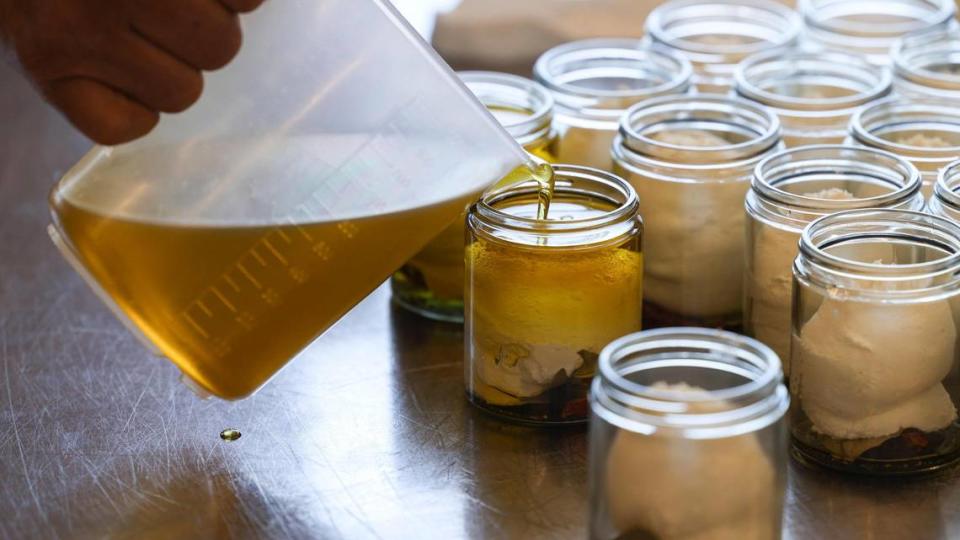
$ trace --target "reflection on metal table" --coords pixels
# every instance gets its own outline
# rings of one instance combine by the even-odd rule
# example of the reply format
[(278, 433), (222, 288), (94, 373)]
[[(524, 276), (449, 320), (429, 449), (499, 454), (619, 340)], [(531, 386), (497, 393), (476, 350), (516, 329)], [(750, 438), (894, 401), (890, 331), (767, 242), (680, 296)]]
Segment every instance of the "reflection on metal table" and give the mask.
[[(387, 290), (379, 289), (255, 396), (242, 402), (201, 401), (179, 382), (174, 366), (151, 356), (107, 311), (59, 256), (43, 231), (48, 219), (45, 196), (54, 179), (88, 147), (13, 74), (0, 72), (0, 108), (4, 115), (0, 152), (0, 479), (0, 538), (178, 538), (227, 537), (401, 538), (576, 538), (584, 536), (586, 513), (586, 443), (583, 429), (537, 429), (500, 423), (471, 408), (464, 399), (461, 330), (455, 326), (425, 321), (391, 306)], [(791, 465), (784, 529), (786, 538), (960, 538), (960, 471), (918, 481), (874, 481), (803, 469)], [(241, 430), (242, 438), (228, 443), (218, 436), (225, 427)]]

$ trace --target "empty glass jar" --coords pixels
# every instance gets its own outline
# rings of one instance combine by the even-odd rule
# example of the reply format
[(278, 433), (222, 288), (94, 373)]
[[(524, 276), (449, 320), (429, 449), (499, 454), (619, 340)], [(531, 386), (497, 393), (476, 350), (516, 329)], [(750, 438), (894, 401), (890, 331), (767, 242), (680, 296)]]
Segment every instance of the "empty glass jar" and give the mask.
[(757, 166), (746, 201), (748, 220), (744, 320), (747, 333), (771, 347), (784, 361), (784, 371), (788, 378), (792, 375), (789, 362), (792, 295), (792, 265), (797, 255), (800, 232), (811, 222), (820, 217), (844, 210), (868, 208), (885, 208), (922, 210), (926, 202), (920, 192), (921, 178), (916, 168), (904, 159), (882, 151), (864, 148), (835, 145), (823, 145), (796, 148), (771, 156)]
[(597, 540), (636, 538), (679, 539), (731, 539), (771, 540), (780, 538), (787, 455), (787, 430), (783, 418), (789, 406), (789, 395), (783, 384), (779, 359), (769, 348), (752, 339), (727, 332), (707, 329), (671, 328), (641, 332), (618, 339), (603, 349), (590, 396), (591, 419), (589, 441), (590, 539)]
[(692, 62), (694, 70), (694, 83), (697, 90), (704, 93), (726, 93), (732, 87), (735, 66), (746, 57), (762, 51), (777, 51), (781, 53), (795, 45), (799, 38), (802, 25), (798, 14), (782, 3), (771, 0), (734, 0), (722, 1), (700, 0), (674, 0), (661, 5), (651, 12), (646, 21), (646, 32), (652, 42), (679, 52)]
[(940, 169), (960, 157), (960, 112), (955, 101), (928, 99), (908, 100), (901, 98), (888, 98), (863, 107), (853, 115), (850, 125), (850, 142), (890, 152), (908, 160), (917, 167), (923, 177), (923, 192), (925, 196), (931, 195)]
[(781, 120), (784, 142), (788, 148), (813, 144), (838, 144), (843, 142), (851, 116), (859, 107), (889, 94), (891, 90), (891, 77), (887, 69), (878, 69), (859, 56), (844, 53), (828, 52), (815, 53), (795, 51), (786, 52), (777, 51), (752, 56), (741, 63), (736, 72), (735, 90), (738, 95), (761, 104), (773, 110)]
[(945, 28), (939, 27), (932, 30), (907, 36), (899, 40), (894, 46), (891, 53), (893, 60), (894, 86), (900, 95), (911, 98), (960, 99), (960, 35), (954, 23)]
[(693, 68), (682, 56), (664, 49), (644, 46), (640, 40), (626, 39), (591, 39), (564, 44), (547, 51), (537, 61), (534, 67), (535, 79), (551, 91), (556, 101), (555, 125), (560, 135), (556, 156), (559, 162), (611, 170), (610, 148), (618, 129), (620, 117), (631, 105), (650, 98), (666, 95), (688, 93)]
[(838, 213), (815, 221), (803, 233), (794, 272), (796, 286), (790, 383), (792, 399), (791, 428), (797, 457), (843, 471), (872, 474), (903, 474), (936, 470), (960, 460), (960, 432), (956, 405), (960, 397), (957, 347), (960, 301), (960, 224), (923, 213), (889, 210), (863, 210)]
[[(433, 319), (455, 322), (463, 322), (464, 260), (464, 216), (461, 216), (395, 273), (391, 280), (393, 298), (400, 305), (416, 313)], [(459, 73), (460, 78), (494, 116), (510, 135), (532, 155), (549, 162), (555, 161), (557, 135), (552, 126), (554, 101), (550, 93), (536, 82), (517, 76), (503, 73), (477, 71)]]
[(956, 222), (960, 222), (960, 186), (960, 161), (954, 161), (939, 172), (933, 195), (928, 202), (928, 210), (931, 214), (950, 219)]
[(879, 66), (890, 66), (890, 49), (897, 39), (912, 32), (941, 27), (946, 28), (954, 18), (956, 7), (953, 0), (906, 0), (884, 1), (844, 0), (799, 0), (798, 8), (803, 16), (805, 24), (805, 46), (815, 50), (825, 50), (863, 54), (873, 64)]
[(779, 121), (770, 111), (746, 100), (714, 95), (664, 97), (637, 104), (625, 114), (614, 148), (615, 172), (630, 182), (638, 192), (645, 228), (645, 279), (644, 324), (646, 328), (665, 326), (694, 326), (738, 328), (742, 325), (742, 293), (744, 250), (744, 201), (753, 169), (760, 160), (782, 149)]
[(555, 188), (547, 220), (536, 220), (539, 186), (533, 182), (492, 192), (472, 207), (467, 218), (465, 363), (467, 395), (475, 405), (500, 416), (531, 423), (573, 423), (586, 421), (588, 389), (601, 348), (617, 337), (640, 329), (642, 305), (642, 228), (636, 193), (627, 182), (609, 173), (582, 167), (556, 165)]

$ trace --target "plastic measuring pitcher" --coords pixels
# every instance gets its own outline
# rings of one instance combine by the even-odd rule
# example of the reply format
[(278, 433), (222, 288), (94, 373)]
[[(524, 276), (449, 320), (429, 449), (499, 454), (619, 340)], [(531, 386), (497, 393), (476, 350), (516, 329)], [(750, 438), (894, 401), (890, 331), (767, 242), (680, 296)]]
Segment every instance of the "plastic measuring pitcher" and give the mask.
[(160, 353), (172, 360), (196, 387), (228, 400), (250, 395), (456, 217), (483, 190), (529, 158), (386, 0), (270, 0), (245, 20), (245, 45), (230, 66), (207, 77), (204, 97), (186, 113), (164, 118), (154, 132), (139, 141), (115, 147), (96, 147), (63, 177), (50, 196), (54, 220), (49, 232), (60, 249), (118, 315)]

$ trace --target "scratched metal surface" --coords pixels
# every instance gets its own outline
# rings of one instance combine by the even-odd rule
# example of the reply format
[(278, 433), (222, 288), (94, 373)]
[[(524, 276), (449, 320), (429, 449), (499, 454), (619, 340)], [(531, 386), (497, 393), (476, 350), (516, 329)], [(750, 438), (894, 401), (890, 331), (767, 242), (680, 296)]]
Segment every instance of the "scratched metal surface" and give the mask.
[[(583, 430), (538, 430), (501, 424), (472, 410), (463, 400), (461, 332), (455, 327), (425, 322), (391, 307), (383, 288), (368, 299), (257, 395), (239, 404), (199, 400), (178, 382), (176, 369), (144, 351), (105, 310), (59, 257), (45, 235), (46, 193), (55, 178), (88, 147), (8, 69), (0, 66), (0, 538), (583, 538), (586, 517), (585, 476), (586, 449)], [(870, 482), (792, 467), (784, 526), (786, 538), (960, 538), (960, 473), (914, 482)], [(239, 428), (244, 435), (238, 442), (224, 443), (217, 435), (225, 427)]]

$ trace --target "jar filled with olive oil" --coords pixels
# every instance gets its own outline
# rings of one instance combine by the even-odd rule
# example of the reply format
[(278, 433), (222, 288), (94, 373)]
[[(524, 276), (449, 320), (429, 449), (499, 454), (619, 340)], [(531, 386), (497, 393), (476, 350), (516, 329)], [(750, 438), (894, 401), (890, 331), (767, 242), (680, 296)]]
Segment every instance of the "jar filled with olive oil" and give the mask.
[(641, 328), (643, 263), (641, 245), (642, 225), (637, 194), (627, 181), (609, 173), (583, 167), (554, 165), (554, 184), (548, 212), (541, 214), (541, 187), (535, 182), (520, 183), (486, 195), (471, 208), (467, 220), (465, 332), (465, 373), (468, 398), (476, 405), (499, 416), (523, 422), (547, 424), (585, 422), (587, 417), (587, 394), (600, 350), (611, 340)]
[[(464, 216), (461, 216), (395, 273), (391, 281), (394, 300), (401, 306), (428, 318), (453, 322), (463, 322), (464, 258)], [(503, 73), (471, 71), (459, 73), (461, 79), (516, 141), (529, 153), (541, 160), (555, 162), (557, 135), (552, 126), (554, 101), (552, 95), (540, 85), (522, 77)]]

